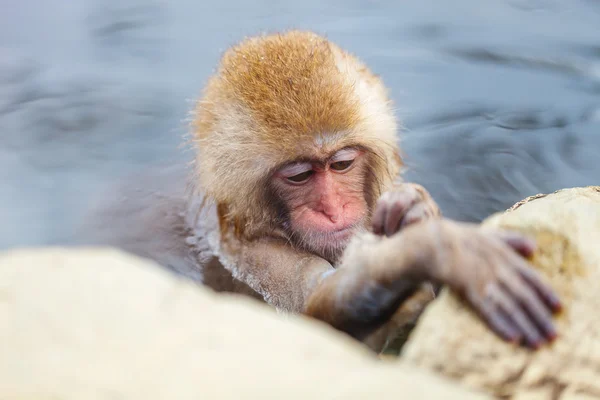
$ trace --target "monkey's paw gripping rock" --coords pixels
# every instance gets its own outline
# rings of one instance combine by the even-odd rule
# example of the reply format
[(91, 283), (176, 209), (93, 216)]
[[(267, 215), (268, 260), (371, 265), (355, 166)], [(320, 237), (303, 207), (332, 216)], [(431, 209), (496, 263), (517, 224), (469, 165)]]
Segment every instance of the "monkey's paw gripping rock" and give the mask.
[(534, 352), (505, 343), (493, 334), (452, 294), (446, 291), (425, 312), (403, 351), (403, 361), (445, 375), (476, 389), (481, 389), (502, 398), (525, 399), (577, 399), (600, 398), (600, 187), (563, 189), (552, 194), (533, 196), (518, 203), (506, 212), (493, 215), (483, 222), (483, 226), (513, 229), (530, 235), (537, 240), (538, 249), (531, 261), (535, 268), (540, 271), (561, 297), (564, 310), (556, 319), (559, 337), (553, 344)]
[(78, 400), (105, 399), (181, 400), (190, 399), (425, 399), (485, 399), (430, 374), (378, 361), (372, 354), (352, 340), (319, 323), (300, 317), (281, 318), (270, 308), (246, 297), (218, 294), (190, 282), (177, 279), (153, 263), (110, 249), (41, 249), (12, 251), (0, 255), (0, 399), (74, 399)]

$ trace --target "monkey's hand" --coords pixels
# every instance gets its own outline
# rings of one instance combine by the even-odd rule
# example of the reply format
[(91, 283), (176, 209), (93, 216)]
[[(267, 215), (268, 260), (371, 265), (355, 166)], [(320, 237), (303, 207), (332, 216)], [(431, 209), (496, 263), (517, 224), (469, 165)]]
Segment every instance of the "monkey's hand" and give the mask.
[(429, 222), (418, 227), (419, 233), (431, 247), (420, 249), (430, 251), (423, 266), (428, 278), (447, 285), (469, 303), (494, 332), (507, 341), (516, 342), (525, 342), (529, 347), (537, 348), (546, 341), (552, 341), (556, 336), (556, 330), (553, 324), (552, 313), (560, 311), (561, 305), (559, 299), (550, 287), (541, 280), (537, 272), (530, 267), (523, 256), (528, 257), (535, 251), (535, 242), (518, 233), (505, 231), (494, 231), (472, 224), (458, 223), (447, 220)]
[(551, 314), (561, 309), (559, 298), (528, 264), (524, 257), (533, 254), (535, 243), (518, 233), (502, 231), (492, 231), (473, 224), (460, 223), (443, 219), (435, 219), (412, 225), (391, 237), (368, 235), (354, 242), (347, 248), (344, 260), (335, 272), (322, 279), (308, 299), (305, 313), (322, 320), (360, 340), (364, 340), (389, 320), (400, 306), (427, 282), (447, 286), (465, 300), (492, 330), (507, 341), (522, 342), (534, 349), (557, 336)]
[(372, 222), (372, 229), (374, 234), (390, 236), (407, 226), (425, 220), (442, 216), (441, 215), (440, 209), (427, 190), (421, 185), (410, 183), (403, 183), (392, 190), (384, 193), (379, 199), (375, 207)]

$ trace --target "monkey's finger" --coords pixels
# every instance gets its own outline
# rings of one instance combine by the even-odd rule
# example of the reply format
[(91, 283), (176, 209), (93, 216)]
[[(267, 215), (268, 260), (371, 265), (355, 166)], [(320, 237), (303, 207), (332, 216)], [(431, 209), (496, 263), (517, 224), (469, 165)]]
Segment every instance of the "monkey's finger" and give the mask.
[(561, 300), (551, 286), (545, 283), (541, 278), (540, 274), (527, 264), (520, 266), (517, 270), (521, 277), (531, 286), (550, 308), (554, 313), (559, 312), (562, 308)]
[(504, 290), (512, 296), (528, 314), (544, 336), (551, 341), (555, 339), (557, 335), (556, 329), (552, 318), (552, 314), (538, 297), (534, 289), (531, 288), (516, 274), (507, 279), (501, 279), (500, 283)]
[(492, 330), (504, 340), (510, 342), (518, 342), (522, 340), (522, 335), (512, 321), (506, 317), (500, 308), (496, 307), (489, 303), (484, 306), (480, 307), (479, 312), (482, 317)]
[(429, 216), (428, 210), (427, 208), (427, 204), (423, 202), (419, 202), (408, 210), (408, 211), (404, 216), (401, 221), (400, 226), (402, 228), (409, 225), (416, 223), (424, 219)]
[(509, 319), (505, 317), (500, 309), (496, 309), (491, 315), (485, 316), (485, 318), (491, 329), (505, 341), (514, 343), (518, 342), (522, 340), (522, 336), (515, 326), (511, 323)]
[[(562, 309), (562, 305), (558, 296), (551, 287), (542, 280), (540, 274), (532, 268), (531, 264), (520, 258), (509, 257), (509, 261), (513, 264), (520, 275), (529, 285), (534, 288), (537, 294), (549, 307), (554, 313), (558, 312)], [(526, 256), (530, 255), (535, 251), (536, 245), (535, 241), (517, 232), (506, 231), (493, 232), (510, 246), (517, 249), (520, 254)]]
[(498, 335), (504, 340), (511, 342), (518, 342), (522, 340), (522, 335), (519, 330), (511, 320), (507, 318), (498, 306), (498, 302), (495, 298), (496, 289), (490, 286), (486, 291), (486, 295), (483, 299), (476, 290), (467, 290), (464, 294), (465, 298), (488, 326)]
[(388, 209), (388, 201), (386, 197), (387, 193), (385, 193), (378, 201), (376, 205), (374, 213), (372, 219), (372, 225), (373, 233), (379, 235), (383, 234), (384, 230), (384, 222), (385, 222)]
[(411, 192), (409, 191), (396, 193), (392, 198), (386, 217), (384, 229), (387, 236), (391, 236), (397, 232), (400, 226), (400, 222), (408, 211), (412, 209), (413, 205), (417, 199), (414, 190)]
[(500, 230), (494, 233), (497, 237), (517, 252), (522, 256), (527, 258), (532, 256), (536, 249), (536, 242), (532, 239), (525, 236), (517, 232)]
[(532, 348), (538, 348), (543, 344), (544, 340), (543, 336), (539, 333), (535, 324), (531, 322), (526, 313), (520, 308), (518, 303), (508, 294), (498, 287), (495, 297), (498, 302), (498, 306), (519, 330), (522, 334), (528, 346)]

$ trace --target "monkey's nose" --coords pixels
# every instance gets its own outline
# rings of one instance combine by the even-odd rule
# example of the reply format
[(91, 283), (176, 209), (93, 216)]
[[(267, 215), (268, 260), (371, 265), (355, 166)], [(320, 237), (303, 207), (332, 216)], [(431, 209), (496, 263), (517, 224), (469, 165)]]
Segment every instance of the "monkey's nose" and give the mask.
[(321, 201), (319, 205), (319, 211), (320, 211), (328, 218), (334, 223), (338, 221), (339, 219), (339, 207), (336, 206), (333, 202), (327, 201)]

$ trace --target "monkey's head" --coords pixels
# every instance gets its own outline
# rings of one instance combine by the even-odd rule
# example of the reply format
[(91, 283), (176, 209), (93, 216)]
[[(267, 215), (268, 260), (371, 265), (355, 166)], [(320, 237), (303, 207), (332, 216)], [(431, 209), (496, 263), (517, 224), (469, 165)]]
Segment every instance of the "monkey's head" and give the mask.
[(390, 185), (401, 165), (396, 134), (396, 120), (384, 84), (357, 59), (324, 38), (309, 32), (292, 31), (284, 34), (268, 35), (250, 38), (231, 48), (224, 54), (216, 74), (209, 79), (202, 98), (198, 103), (193, 124), (194, 140), (198, 153), (196, 163), (197, 183), (206, 196), (217, 204), (222, 230), (230, 230), (246, 239), (269, 234), (282, 234), (294, 243), (331, 259), (342, 249), (351, 235), (368, 221), (375, 201)]

